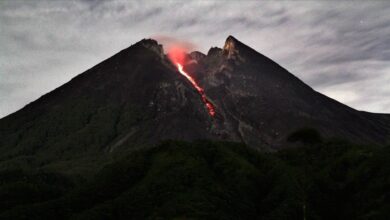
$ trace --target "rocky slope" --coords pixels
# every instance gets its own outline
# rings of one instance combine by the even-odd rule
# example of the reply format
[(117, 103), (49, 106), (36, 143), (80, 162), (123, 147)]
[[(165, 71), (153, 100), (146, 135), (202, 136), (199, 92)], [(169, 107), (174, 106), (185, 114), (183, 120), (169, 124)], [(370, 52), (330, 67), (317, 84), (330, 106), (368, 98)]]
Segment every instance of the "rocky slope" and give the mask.
[(191, 67), (191, 71), (199, 78), (200, 84), (204, 86), (206, 94), (214, 101), (220, 117), (216, 121), (216, 130), (222, 137), (227, 136), (232, 139), (242, 141), (252, 146), (266, 146), (266, 148), (277, 148), (285, 145), (286, 136), (295, 130), (305, 127), (312, 127), (318, 129), (325, 137), (343, 137), (356, 142), (381, 144), (389, 142), (390, 132), (390, 115), (368, 113), (355, 110), (315, 91), (275, 62), (240, 42), (233, 37), (229, 35), (223, 49), (211, 48), (207, 55)]
[(152, 145), (166, 139), (187, 140), (205, 139), (243, 142), (256, 149), (271, 151), (287, 147), (286, 138), (291, 132), (304, 127), (312, 127), (317, 129), (326, 137), (343, 137), (355, 142), (382, 144), (389, 143), (390, 131), (390, 115), (360, 112), (318, 93), (276, 63), (230, 36), (222, 49), (218, 48), (211, 48), (206, 56), (198, 51), (187, 55), (191, 61), (183, 68), (194, 77), (204, 89), (209, 100), (216, 108), (216, 117), (210, 117), (198, 93), (189, 82), (168, 59), (158, 42), (148, 39), (137, 43), (79, 75), (66, 84), (47, 94), (18, 111), (0, 120), (0, 167), (19, 163), (22, 159), (24, 164), (51, 164), (54, 160), (62, 164), (69, 160), (82, 160), (85, 156), (98, 157), (103, 153), (116, 152)]

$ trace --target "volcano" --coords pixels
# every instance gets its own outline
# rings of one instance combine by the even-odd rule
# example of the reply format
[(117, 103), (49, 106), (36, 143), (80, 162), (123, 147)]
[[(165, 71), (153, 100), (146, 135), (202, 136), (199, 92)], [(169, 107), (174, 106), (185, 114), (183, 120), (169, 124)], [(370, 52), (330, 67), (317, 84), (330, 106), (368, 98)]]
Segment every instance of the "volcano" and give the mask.
[[(0, 160), (5, 161), (28, 155), (33, 155), (39, 158), (43, 154), (47, 160), (67, 159), (76, 155), (81, 158), (86, 155), (115, 152), (153, 145), (163, 140), (171, 139), (191, 141), (201, 139), (241, 142), (255, 149), (267, 151), (275, 151), (289, 146), (286, 140), (289, 134), (301, 128), (309, 127), (318, 130), (324, 137), (333, 138), (341, 137), (357, 143), (388, 144), (390, 139), (390, 115), (358, 111), (317, 92), (275, 62), (242, 43), (230, 35), (222, 48), (213, 47), (208, 51), (207, 55), (197, 51), (185, 54), (187, 62), (183, 63), (182, 70), (189, 74), (200, 88), (194, 88), (194, 84), (186, 78), (164, 52), (162, 45), (152, 39), (145, 39), (125, 49), (74, 78), (67, 83), (26, 106), (20, 110), (0, 120)], [(211, 115), (207, 103), (212, 107), (215, 115)]]

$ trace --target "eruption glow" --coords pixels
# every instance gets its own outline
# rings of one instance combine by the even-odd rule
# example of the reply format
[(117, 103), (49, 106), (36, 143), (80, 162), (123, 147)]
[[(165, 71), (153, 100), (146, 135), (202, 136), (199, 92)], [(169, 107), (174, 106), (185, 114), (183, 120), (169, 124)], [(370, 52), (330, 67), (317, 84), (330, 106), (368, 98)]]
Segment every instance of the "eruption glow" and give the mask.
[(168, 51), (168, 56), (173, 63), (177, 66), (178, 70), (193, 86), (196, 89), (200, 95), (203, 103), (205, 104), (209, 114), (213, 117), (216, 113), (214, 105), (208, 100), (206, 96), (203, 88), (201, 88), (192, 76), (189, 75), (184, 69), (183, 64), (185, 63), (186, 55), (185, 51), (183, 48), (177, 47), (173, 47)]
[(183, 70), (183, 66), (179, 63), (177, 63), (178, 71), (184, 76), (188, 79), (198, 92), (201, 96), (202, 100), (205, 104), (207, 108), (210, 115), (213, 116), (215, 115), (215, 108), (213, 105), (207, 98), (204, 91), (196, 82), (190, 75)]

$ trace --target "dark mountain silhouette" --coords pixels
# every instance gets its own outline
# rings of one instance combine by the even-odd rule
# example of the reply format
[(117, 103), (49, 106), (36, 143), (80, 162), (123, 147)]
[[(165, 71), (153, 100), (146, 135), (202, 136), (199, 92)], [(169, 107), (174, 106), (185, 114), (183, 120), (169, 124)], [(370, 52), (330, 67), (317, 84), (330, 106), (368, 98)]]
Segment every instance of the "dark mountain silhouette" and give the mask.
[(193, 52), (187, 56), (192, 60), (183, 68), (198, 80), (209, 100), (216, 107), (216, 117), (210, 117), (198, 93), (188, 81), (166, 57), (161, 46), (155, 40), (145, 39), (126, 49), (79, 75), (67, 83), (26, 106), (22, 109), (0, 120), (0, 160), (7, 163), (21, 157), (45, 158), (45, 162), (78, 158), (109, 152), (128, 150), (157, 143), (165, 139), (188, 140), (204, 139), (243, 142), (254, 148), (270, 151), (288, 146), (286, 142), (288, 135), (295, 130), (306, 127), (316, 128), (324, 137), (342, 137), (358, 143), (385, 144), (389, 142), (390, 132), (390, 116), (385, 114), (376, 114), (358, 111), (329, 98), (315, 91), (276, 63), (230, 36), (229, 35), (223, 48), (211, 48), (207, 55), (197, 52)]
[(217, 48), (210, 49), (207, 56), (200, 60), (192, 71), (198, 76), (208, 96), (214, 101), (218, 111), (223, 120), (217, 122), (218, 131), (232, 139), (242, 141), (252, 146), (267, 146), (267, 148), (275, 148), (284, 146), (287, 134), (304, 127), (314, 127), (327, 137), (342, 137), (358, 143), (372, 143), (381, 144), (389, 142), (390, 134), (390, 115), (368, 113), (355, 110), (315, 91), (275, 62), (240, 42), (233, 37), (229, 35), (222, 50)]
[[(357, 111), (315, 91), (276, 63), (229, 36), (223, 48), (211, 48), (206, 55), (199, 52), (192, 52), (185, 55), (184, 69), (180, 71), (163, 52), (163, 47), (153, 40), (143, 40), (128, 48), (79, 75), (67, 83), (26, 106), (22, 109), (0, 120), (0, 219), (237, 219), (389, 219), (390, 155), (389, 139), (390, 133), (390, 115)], [(191, 82), (183, 72), (190, 74), (197, 82)], [(215, 115), (211, 114), (207, 104), (215, 107)]]

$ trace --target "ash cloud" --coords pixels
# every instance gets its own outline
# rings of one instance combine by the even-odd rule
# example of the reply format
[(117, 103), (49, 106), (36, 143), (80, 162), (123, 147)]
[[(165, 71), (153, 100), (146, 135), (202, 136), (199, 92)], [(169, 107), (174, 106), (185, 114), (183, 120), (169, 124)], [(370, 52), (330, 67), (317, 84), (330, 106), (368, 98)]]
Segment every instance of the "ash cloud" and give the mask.
[(179, 47), (185, 50), (190, 52), (196, 50), (197, 48), (197, 46), (193, 43), (189, 41), (165, 35), (154, 35), (150, 38), (157, 40), (161, 45), (162, 43), (165, 53), (166, 53), (173, 47)]
[(142, 1), (45, 1), (19, 1), (5, 0), (0, 2), (0, 44), (2, 48), (0, 55), (0, 117), (13, 112), (115, 53), (142, 39), (158, 35), (167, 36), (173, 39), (190, 39), (196, 48), (205, 53), (212, 45), (222, 47), (226, 36), (231, 35), (277, 62), (318, 91), (360, 110), (379, 112), (390, 112), (390, 40), (390, 3), (378, 1), (365, 2), (347, 1), (338, 3), (321, 1), (262, 1), (151, 1), (146, 4)]

